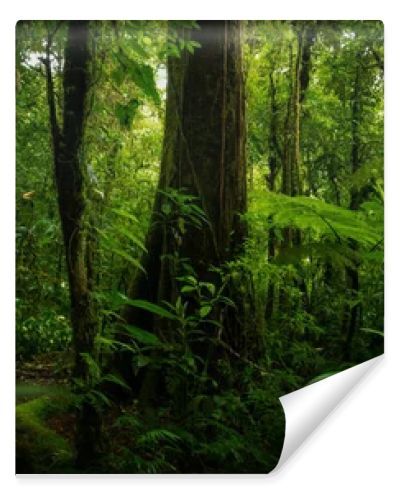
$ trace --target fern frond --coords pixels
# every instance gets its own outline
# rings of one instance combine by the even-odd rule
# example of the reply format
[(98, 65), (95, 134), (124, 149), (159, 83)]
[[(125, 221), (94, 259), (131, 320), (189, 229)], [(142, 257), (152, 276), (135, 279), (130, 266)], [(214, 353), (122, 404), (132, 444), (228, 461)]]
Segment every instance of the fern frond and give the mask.
[(378, 221), (367, 220), (364, 212), (350, 210), (330, 204), (319, 199), (304, 196), (292, 197), (281, 194), (269, 192), (259, 192), (254, 195), (252, 204), (246, 217), (256, 228), (262, 226), (269, 228), (282, 229), (290, 227), (312, 234), (315, 239), (327, 239), (338, 242), (352, 240), (363, 246), (373, 246), (382, 236), (382, 224)]

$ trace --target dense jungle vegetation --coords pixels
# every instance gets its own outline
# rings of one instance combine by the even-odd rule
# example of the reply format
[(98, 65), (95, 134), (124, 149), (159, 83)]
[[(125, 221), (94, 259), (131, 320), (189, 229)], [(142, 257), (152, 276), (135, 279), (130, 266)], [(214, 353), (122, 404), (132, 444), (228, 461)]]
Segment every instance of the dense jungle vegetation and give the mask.
[(383, 28), (381, 22), (341, 21), (148, 21), (86, 22), (19, 22), (16, 31), (16, 252), (17, 472), (186, 473), (264, 473), (276, 466), (283, 443), (285, 423), (279, 397), (383, 352)]

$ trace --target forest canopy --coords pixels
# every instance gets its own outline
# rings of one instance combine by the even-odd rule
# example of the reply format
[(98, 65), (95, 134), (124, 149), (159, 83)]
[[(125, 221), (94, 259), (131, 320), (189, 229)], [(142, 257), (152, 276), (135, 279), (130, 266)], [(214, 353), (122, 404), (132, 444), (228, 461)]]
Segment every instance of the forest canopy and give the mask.
[(16, 26), (16, 249), (17, 472), (186, 473), (266, 473), (276, 465), (283, 445), (285, 421), (278, 397), (383, 353), (383, 25), (377, 21), (22, 21)]

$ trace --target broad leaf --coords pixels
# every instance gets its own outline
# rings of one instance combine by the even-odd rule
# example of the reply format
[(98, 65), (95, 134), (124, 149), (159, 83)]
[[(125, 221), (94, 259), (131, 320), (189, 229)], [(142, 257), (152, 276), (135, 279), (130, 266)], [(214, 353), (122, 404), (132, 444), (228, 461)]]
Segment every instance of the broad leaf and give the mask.
[(146, 345), (157, 346), (163, 345), (162, 343), (155, 334), (142, 329), (133, 325), (124, 325), (124, 328), (127, 332), (132, 337), (139, 342)]

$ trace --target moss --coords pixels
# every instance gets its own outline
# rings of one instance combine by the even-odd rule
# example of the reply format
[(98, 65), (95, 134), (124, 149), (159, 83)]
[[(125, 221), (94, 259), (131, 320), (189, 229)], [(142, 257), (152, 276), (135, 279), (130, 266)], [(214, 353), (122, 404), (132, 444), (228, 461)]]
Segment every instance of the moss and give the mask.
[(67, 388), (62, 386), (53, 384), (49, 385), (26, 383), (18, 383), (16, 387), (16, 398), (17, 404), (26, 402), (30, 400), (38, 398), (42, 396), (48, 396), (52, 398), (52, 399), (57, 398), (63, 399), (65, 397), (70, 397), (70, 393)]
[(50, 473), (69, 472), (72, 468), (74, 452), (71, 444), (63, 437), (49, 427), (45, 420), (63, 407), (59, 403), (55, 403), (47, 396), (43, 396), (18, 405), (16, 409), (16, 473)]

